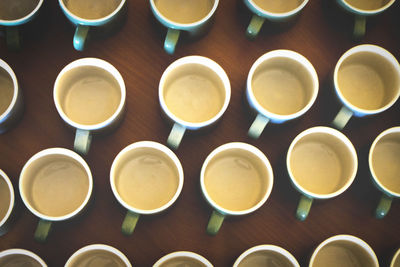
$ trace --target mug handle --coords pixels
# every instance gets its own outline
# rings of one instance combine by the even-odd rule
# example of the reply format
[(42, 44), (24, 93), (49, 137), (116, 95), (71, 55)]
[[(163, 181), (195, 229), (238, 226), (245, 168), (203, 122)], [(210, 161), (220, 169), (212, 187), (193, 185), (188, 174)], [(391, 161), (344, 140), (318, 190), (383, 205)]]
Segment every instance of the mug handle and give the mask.
[(206, 231), (209, 235), (216, 235), (221, 227), (223, 222), (225, 218), (225, 215), (224, 215), (219, 212), (215, 210), (213, 210), (207, 226)]
[(52, 222), (47, 220), (40, 219), (38, 223), (37, 227), (34, 234), (34, 239), (37, 241), (42, 243), (46, 241), (52, 226)]
[(383, 194), (379, 202), (375, 212), (375, 217), (379, 219), (381, 219), (385, 217), (389, 211), (391, 206), (392, 200), (393, 199), (389, 196), (385, 194)]
[(262, 17), (255, 14), (254, 14), (252, 18), (246, 31), (246, 36), (250, 39), (255, 39), (257, 36), (261, 28), (265, 21), (265, 18)]
[(79, 51), (83, 51), (84, 50), (90, 27), (85, 25), (77, 25), (75, 33), (73, 39), (73, 45), (75, 49)]
[(87, 130), (77, 129), (76, 132), (74, 143), (74, 150), (80, 154), (83, 155), (87, 155), (90, 148), (90, 146), (92, 138), (91, 132)]
[(167, 140), (167, 145), (175, 150), (179, 147), (180, 144), (185, 133), (186, 129), (185, 127), (179, 124), (175, 123), (172, 128)]
[(359, 40), (364, 37), (366, 30), (366, 17), (361, 15), (356, 15), (355, 18), (354, 24), (353, 37), (355, 40)]
[(121, 231), (124, 235), (128, 236), (132, 234), (135, 228), (140, 216), (140, 214), (135, 213), (131, 211), (127, 211), (126, 215), (122, 224)]
[(342, 130), (346, 125), (350, 119), (353, 115), (353, 111), (352, 111), (348, 108), (344, 106), (343, 106), (332, 122), (332, 125), (339, 130)]
[(308, 197), (304, 195), (302, 195), (299, 201), (299, 203), (296, 212), (296, 218), (301, 221), (304, 221), (307, 217), (310, 211), (311, 206), (313, 202), (313, 198)]
[(264, 129), (270, 120), (268, 118), (261, 114), (258, 114), (256, 118), (250, 127), (248, 131), (248, 136), (254, 139), (258, 139), (264, 130)]
[(180, 34), (180, 30), (169, 28), (165, 39), (164, 45), (164, 49), (167, 53), (171, 55), (174, 54), (177, 43), (179, 39)]
[(17, 26), (13, 26), (9, 27), (6, 27), (6, 38), (7, 46), (10, 51), (19, 51), (21, 47), (21, 42), (19, 30)]

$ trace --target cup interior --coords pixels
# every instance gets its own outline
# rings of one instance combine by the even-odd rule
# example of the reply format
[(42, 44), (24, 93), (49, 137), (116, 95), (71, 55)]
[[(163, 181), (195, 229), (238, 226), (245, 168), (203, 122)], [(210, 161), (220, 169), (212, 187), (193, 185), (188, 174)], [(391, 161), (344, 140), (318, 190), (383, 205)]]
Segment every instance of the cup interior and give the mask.
[(309, 2), (306, 0), (281, 0), (277, 1), (255, 0), (250, 0), (256, 7), (266, 12), (274, 14), (279, 14), (290, 13), (299, 9), (305, 2)]
[(357, 169), (357, 156), (353, 146), (345, 136), (331, 131), (318, 131), (302, 132), (292, 143), (289, 149), (287, 161), (289, 173), (293, 183), (302, 191), (308, 195), (319, 198), (327, 198), (335, 196), (341, 193), (348, 188), (354, 179)]
[(0, 59), (0, 123), (5, 116), (9, 113), (16, 102), (18, 91), (18, 87), (16, 78), (14, 73), (10, 67), (5, 62)]
[(354, 53), (350, 53), (341, 60), (335, 70), (335, 78), (336, 88), (344, 100), (356, 109), (362, 110), (368, 112), (379, 111), (389, 107), (398, 99), (400, 92), (400, 71), (399, 64), (388, 55), (385, 54), (389, 53), (376, 48), (365, 50), (360, 49)]
[(60, 0), (67, 11), (76, 17), (82, 20), (103, 20), (114, 15), (121, 8), (125, 1), (126, 0), (87, 0), (83, 1), (77, 0)]
[(289, 252), (284, 249), (277, 246), (271, 245), (260, 245), (249, 249), (242, 254), (236, 261), (233, 266), (236, 267), (244, 267), (261, 266), (265, 266), (266, 263), (271, 266), (292, 267), (298, 267), (300, 266), (297, 261)]
[(153, 266), (156, 267), (182, 266), (208, 267), (214, 266), (209, 262), (209, 261), (202, 256), (198, 254), (192, 252), (184, 251), (177, 251), (179, 252), (175, 252), (168, 254), (157, 261)]
[(2, 0), (0, 3), (0, 21), (11, 22), (15, 22), (22, 21), (32, 16), (39, 9), (43, 2), (43, 0)]
[(44, 153), (46, 150), (32, 157), (25, 165), (21, 173), (20, 180), (20, 190), (23, 201), (32, 212), (39, 217), (51, 220), (60, 220), (69, 218), (76, 214), (84, 207), (91, 195), (92, 185), (91, 175), (87, 165), (68, 155), (61, 153)]
[(344, 2), (349, 6), (355, 9), (368, 12), (377, 11), (381, 11), (379, 10), (385, 9), (391, 5), (394, 1), (392, 0), (368, 1), (370, 0), (341, 0)]
[(11, 183), (9, 179), (4, 172), (0, 170), (0, 227), (5, 223), (10, 215), (14, 205), (14, 191)]
[(395, 127), (384, 132), (378, 137), (371, 147), (369, 159), (370, 169), (373, 177), (377, 182), (385, 191), (389, 192), (393, 195), (400, 197), (400, 182), (398, 176), (400, 172), (400, 127)]
[(219, 210), (225, 213), (236, 215), (249, 213), (260, 207), (267, 199), (272, 189), (273, 181), (272, 169), (266, 157), (259, 151), (255, 152), (244, 146), (226, 146), (213, 151), (204, 162), (201, 173), (201, 181), (203, 193), (211, 204)]
[(43, 267), (47, 267), (47, 266), (43, 260), (38, 256), (32, 252), (22, 249), (9, 249), (1, 252), (0, 253), (0, 266), (22, 266)]

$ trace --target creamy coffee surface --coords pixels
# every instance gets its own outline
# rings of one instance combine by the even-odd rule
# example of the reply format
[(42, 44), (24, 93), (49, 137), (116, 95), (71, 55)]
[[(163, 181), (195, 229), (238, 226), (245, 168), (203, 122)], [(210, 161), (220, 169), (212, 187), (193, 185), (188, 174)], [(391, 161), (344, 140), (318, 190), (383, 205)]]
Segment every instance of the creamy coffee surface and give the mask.
[(1, 222), (6, 215), (10, 207), (10, 205), (11, 197), (9, 188), (7, 183), (0, 175), (0, 220)]
[(0, 266), (5, 267), (42, 267), (42, 265), (35, 259), (29, 256), (21, 254), (15, 254), (11, 255), (8, 255), (0, 258)]
[(168, 260), (160, 265), (160, 267), (204, 267), (207, 266), (200, 261), (199, 260), (188, 257), (183, 256), (179, 256)]
[(0, 20), (15, 20), (20, 19), (30, 14), (37, 6), (39, 2), (39, 0), (0, 0)]
[(389, 1), (390, 0), (346, 0), (344, 1), (356, 8), (363, 10), (375, 10), (380, 8), (386, 5)]
[(64, 0), (63, 2), (69, 11), (75, 15), (83, 19), (100, 19), (109, 15), (117, 9), (121, 2), (121, 0)]
[(0, 116), (7, 110), (11, 103), (13, 98), (14, 92), (14, 86), (13, 81), (11, 77), (7, 71), (0, 67)]
[(294, 265), (284, 256), (276, 252), (272, 251), (257, 251), (248, 255), (239, 263), (238, 267), (256, 267), (260, 266), (265, 267), (293, 267)]
[(208, 15), (212, 8), (214, 4), (214, 0), (155, 0), (155, 4), (158, 10), (163, 16), (172, 21), (176, 23), (180, 23), (184, 24), (193, 23), (201, 20)]
[(253, 1), (257, 6), (266, 11), (276, 13), (282, 13), (289, 12), (295, 9), (299, 6), (300, 6), (303, 1), (304, 0), (253, 0)]
[(95, 249), (97, 250), (93, 250), (85, 252), (75, 258), (68, 267), (125, 267), (127, 266), (120, 257), (113, 253), (105, 250), (99, 249)]

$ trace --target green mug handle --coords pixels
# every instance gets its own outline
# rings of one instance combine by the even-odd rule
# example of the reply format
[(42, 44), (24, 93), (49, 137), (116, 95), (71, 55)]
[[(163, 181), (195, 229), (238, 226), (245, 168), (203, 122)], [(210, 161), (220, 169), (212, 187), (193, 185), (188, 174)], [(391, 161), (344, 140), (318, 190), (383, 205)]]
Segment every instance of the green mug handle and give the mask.
[(169, 28), (165, 39), (164, 45), (164, 49), (167, 53), (171, 55), (174, 54), (177, 43), (179, 39), (180, 34), (180, 30)]
[(88, 37), (88, 34), (90, 27), (85, 25), (77, 25), (75, 33), (73, 39), (73, 45), (75, 49), (79, 51), (83, 51), (85, 47), (86, 41)]
[(173, 149), (176, 150), (179, 146), (185, 133), (186, 129), (185, 127), (179, 124), (175, 123), (172, 128), (167, 140), (167, 145)]
[(87, 155), (90, 148), (90, 146), (92, 138), (91, 132), (87, 130), (77, 129), (76, 132), (74, 143), (74, 150), (80, 154), (83, 155)]
[(7, 46), (10, 51), (19, 51), (21, 47), (21, 43), (19, 30), (17, 26), (13, 26), (9, 27), (6, 27), (6, 38)]
[(256, 118), (250, 127), (248, 132), (248, 136), (254, 139), (258, 139), (264, 130), (269, 121), (269, 119), (263, 115), (259, 114), (258, 114)]
[(223, 222), (225, 218), (225, 215), (224, 215), (219, 212), (215, 210), (213, 210), (207, 226), (206, 231), (209, 235), (216, 235), (221, 227)]
[(307, 217), (310, 211), (311, 206), (313, 201), (313, 198), (308, 197), (304, 195), (302, 195), (299, 202), (296, 212), (296, 218), (301, 221), (304, 221)]
[(389, 211), (391, 206), (392, 201), (392, 197), (389, 196), (385, 194), (383, 194), (380, 200), (376, 209), (375, 214), (376, 218), (381, 219), (385, 217)]
[(124, 235), (128, 236), (132, 234), (135, 228), (140, 216), (140, 214), (135, 213), (131, 211), (127, 211), (127, 213), (122, 224), (121, 231)]
[(246, 31), (246, 36), (250, 39), (255, 39), (257, 36), (261, 28), (265, 21), (265, 18), (259, 16), (255, 14), (254, 14)]
[(34, 239), (37, 241), (42, 243), (46, 241), (52, 226), (52, 222), (47, 220), (40, 219), (38, 223), (37, 227), (34, 234)]
[(344, 128), (353, 115), (353, 111), (352, 111), (348, 108), (344, 106), (343, 106), (332, 122), (332, 124), (336, 129), (341, 130)]
[(353, 34), (353, 38), (356, 40), (360, 40), (363, 36), (364, 37), (366, 30), (366, 17), (361, 15), (356, 15), (355, 18)]

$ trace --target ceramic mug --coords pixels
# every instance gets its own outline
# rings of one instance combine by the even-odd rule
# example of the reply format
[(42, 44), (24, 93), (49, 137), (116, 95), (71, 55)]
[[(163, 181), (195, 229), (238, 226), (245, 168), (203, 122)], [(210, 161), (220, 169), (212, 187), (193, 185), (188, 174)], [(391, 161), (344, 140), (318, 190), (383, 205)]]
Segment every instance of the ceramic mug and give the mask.
[(386, 50), (376, 45), (365, 44), (356, 46), (352, 48), (343, 54), (335, 66), (333, 78), (335, 91), (339, 99), (343, 104), (343, 106), (332, 122), (333, 126), (340, 130), (344, 128), (352, 116), (359, 117), (372, 115), (380, 113), (388, 109), (396, 102), (400, 95), (400, 65), (394, 56)]
[(200, 177), (201, 190), (205, 199), (214, 209), (207, 226), (207, 233), (211, 235), (217, 234), (226, 216), (236, 216), (250, 214), (262, 206), (268, 198), (272, 190), (273, 184), (273, 173), (272, 168), (266, 156), (260, 150), (253, 146), (245, 143), (235, 142), (231, 142), (218, 147), (209, 154), (202, 165)]
[(314, 250), (309, 263), (309, 267), (341, 266), (352, 266), (375, 267), (379, 267), (379, 262), (373, 250), (366, 242), (359, 238), (351, 235), (337, 235), (329, 238), (324, 241)]
[(396, 0), (374, 1), (369, 1), (347, 0), (336, 0), (337, 4), (341, 7), (347, 12), (351, 13), (355, 16), (354, 21), (353, 38), (357, 40), (362, 38), (365, 34), (366, 30), (366, 18), (377, 15), (381, 13), (390, 7)]
[(289, 147), (286, 160), (288, 173), (292, 183), (296, 190), (302, 194), (297, 208), (296, 215), (297, 219), (302, 221), (306, 219), (309, 213), (312, 203), (314, 199), (327, 199), (335, 197), (344, 192), (352, 183), (356, 177), (358, 163), (356, 151), (350, 140), (343, 134), (337, 130), (327, 127), (318, 126), (306, 130), (297, 135)]
[(97, 31), (108, 32), (113, 31), (116, 26), (121, 23), (121, 20), (125, 14), (126, 0), (103, 1), (99, 2), (96, 0), (59, 0), (59, 4), (63, 12), (70, 22), (76, 26), (75, 33), (73, 39), (73, 45), (76, 50), (83, 51), (89, 38), (89, 31)]
[(53, 94), (55, 106), (61, 118), (70, 126), (76, 129), (76, 133), (74, 143), (74, 150), (82, 155), (86, 155), (89, 150), (92, 138), (92, 134), (108, 132), (116, 128), (121, 123), (125, 108), (126, 92), (124, 80), (116, 68), (109, 63), (103, 60), (95, 58), (82, 58), (72, 62), (62, 69), (55, 82)]
[(8, 232), (11, 225), (12, 218), (12, 214), (15, 203), (15, 199), (14, 190), (12, 184), (10, 180), (4, 171), (0, 169), (0, 236), (1, 236)]
[(399, 248), (392, 258), (390, 265), (390, 267), (399, 267), (400, 265), (400, 250)]
[(220, 119), (227, 108), (230, 100), (231, 90), (229, 79), (222, 67), (212, 60), (208, 58), (200, 56), (189, 56), (178, 59), (169, 65), (162, 75), (159, 85), (159, 100), (162, 111), (167, 118), (174, 123), (167, 140), (168, 146), (174, 149), (178, 148), (184, 135), (187, 130), (195, 131), (201, 129), (207, 128), (213, 125)]
[(0, 59), (0, 134), (1, 134), (7, 131), (21, 118), (23, 111), (23, 98), (22, 91), (19, 85), (15, 74), (11, 68), (7, 63)]
[(400, 198), (400, 185), (399, 181), (400, 165), (400, 127), (394, 127), (386, 130), (379, 134), (372, 144), (369, 153), (369, 157), (368, 159), (372, 180), (375, 186), (383, 193), (374, 215), (378, 218), (384, 218), (389, 211), (393, 199)]
[(19, 182), (19, 189), (22, 200), (26, 207), (36, 216), (40, 219), (34, 235), (36, 241), (43, 242), (47, 239), (52, 223), (72, 219), (82, 212), (89, 202), (92, 193), (93, 185), (92, 175), (89, 167), (82, 157), (70, 150), (63, 148), (50, 148), (41, 151), (30, 158), (25, 164), (21, 172)]
[(180, 161), (172, 151), (162, 144), (150, 141), (140, 141), (132, 144), (123, 149), (116, 157), (113, 162), (110, 173), (110, 180), (112, 191), (118, 202), (128, 210), (122, 225), (122, 233), (126, 235), (132, 235), (140, 215), (148, 215), (160, 213), (170, 207), (176, 201), (182, 190), (184, 179), (184, 173)]
[(126, 267), (130, 267), (132, 266), (128, 259), (122, 252), (115, 248), (107, 245), (101, 244), (94, 244), (83, 247), (70, 256), (64, 267), (72, 267), (87, 266), (87, 264), (90, 266), (103, 266)]
[(220, 0), (207, 0), (185, 1), (157, 0), (150, 0), (150, 4), (153, 14), (158, 21), (168, 29), (164, 44), (164, 50), (169, 54), (173, 54), (177, 45), (181, 31), (186, 32), (191, 36), (195, 37), (204, 34), (211, 25), (212, 19)]
[(0, 252), (0, 266), (24, 266), (43, 267), (47, 267), (46, 263), (42, 260), (39, 256), (32, 252), (24, 249), (19, 249), (13, 248), (15, 249), (11, 249), (5, 250)]
[(31, 0), (27, 1), (13, 0), (9, 0), (7, 1), (2, 1), (0, 4), (0, 26), (5, 26), (5, 31), (7, 46), (11, 50), (19, 50), (21, 46), (21, 40), (19, 28), (20, 27), (34, 19), (38, 14), (40, 9), (43, 4), (44, 0)]
[(153, 266), (154, 267), (158, 267), (179, 266), (192, 266), (207, 267), (211, 267), (213, 266), (207, 259), (200, 255), (196, 253), (187, 251), (179, 251), (171, 253), (170, 253), (164, 256), (157, 261)]
[(250, 10), (254, 14), (246, 31), (246, 35), (251, 39), (256, 38), (260, 30), (266, 19), (275, 22), (285, 22), (292, 19), (298, 15), (308, 2), (308, 0), (279, 0), (275, 1), (257, 0), (244, 0), (245, 4)]
[(233, 267), (242, 267), (265, 266), (273, 266), (296, 267), (300, 267), (298, 262), (293, 255), (286, 250), (278, 246), (272, 245), (258, 245), (247, 250), (240, 255), (233, 265)]
[(246, 87), (246, 95), (247, 101), (252, 111), (257, 115), (248, 132), (249, 136), (255, 139), (259, 137), (268, 123), (280, 123), (297, 118), (309, 110), (315, 101), (318, 93), (318, 89), (319, 85), (317, 73), (311, 63), (303, 56), (296, 52), (288, 50), (275, 50), (265, 54), (256, 60), (249, 72)]

